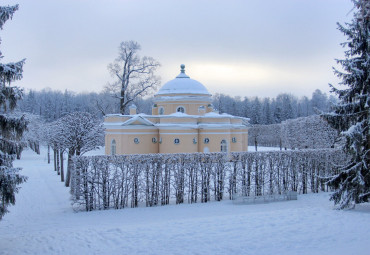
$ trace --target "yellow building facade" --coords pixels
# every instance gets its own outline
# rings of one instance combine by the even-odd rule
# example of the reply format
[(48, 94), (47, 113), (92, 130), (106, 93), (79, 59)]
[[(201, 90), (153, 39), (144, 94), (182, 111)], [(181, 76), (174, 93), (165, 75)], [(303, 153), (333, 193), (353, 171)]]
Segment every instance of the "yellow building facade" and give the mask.
[(104, 121), (105, 133), (105, 154), (110, 155), (161, 153), (179, 153), (247, 151), (248, 145), (248, 119), (227, 114), (219, 114), (215, 112), (211, 103), (211, 95), (208, 91), (205, 86), (185, 74), (185, 66), (181, 64), (181, 73), (174, 79), (164, 84), (160, 90), (154, 95), (154, 104), (152, 108), (152, 115), (138, 114), (135, 106), (130, 106), (130, 115), (111, 114), (106, 116)]

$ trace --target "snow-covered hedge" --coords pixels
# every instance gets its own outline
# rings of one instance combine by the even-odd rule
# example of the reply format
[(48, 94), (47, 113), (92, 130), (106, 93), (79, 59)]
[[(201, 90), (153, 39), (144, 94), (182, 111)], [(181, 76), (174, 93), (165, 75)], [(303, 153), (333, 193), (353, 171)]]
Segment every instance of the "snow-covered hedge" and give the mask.
[(332, 148), (337, 141), (338, 135), (338, 131), (331, 127), (323, 118), (318, 115), (312, 115), (312, 116), (286, 120), (279, 124), (265, 125), (255, 125), (249, 128), (248, 132), (249, 134), (248, 144), (251, 146), (259, 145), (257, 146), (278, 147), (282, 147), (292, 149), (313, 149)]
[(246, 152), (226, 154), (222, 153), (165, 154), (126, 155), (118, 156), (80, 156), (74, 158), (74, 168), (72, 172), (71, 187), (72, 198), (76, 209), (91, 211), (90, 210), (113, 208), (136, 207), (140, 204), (147, 206), (165, 205), (172, 202), (177, 204), (187, 202), (187, 203), (206, 202), (213, 200), (231, 199), (236, 195), (250, 196), (254, 195), (279, 194), (291, 190), (301, 193), (325, 191), (325, 181), (321, 178), (333, 175), (335, 171), (335, 165), (344, 158), (340, 150), (328, 149), (321, 150), (280, 151), (262, 152)]

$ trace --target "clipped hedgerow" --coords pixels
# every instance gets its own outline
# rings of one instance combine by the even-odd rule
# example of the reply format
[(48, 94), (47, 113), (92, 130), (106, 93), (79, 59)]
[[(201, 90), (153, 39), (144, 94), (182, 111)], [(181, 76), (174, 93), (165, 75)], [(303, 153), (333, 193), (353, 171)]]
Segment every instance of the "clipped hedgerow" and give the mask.
[(80, 156), (74, 158), (74, 167), (71, 178), (71, 191), (73, 203), (76, 210), (84, 210), (89, 211), (113, 208), (120, 209), (127, 207), (137, 207), (141, 205), (149, 207), (174, 203), (178, 204), (187, 203), (208, 202), (212, 200), (220, 201), (226, 198), (233, 199), (235, 195), (250, 196), (257, 196), (273, 194), (280, 194), (290, 191), (296, 191), (300, 193), (326, 191), (326, 179), (336, 173), (336, 164), (344, 160), (344, 156), (340, 150), (330, 149), (321, 149), (319, 150), (276, 151), (264, 152), (207, 153), (175, 154), (153, 154), (102, 156)]

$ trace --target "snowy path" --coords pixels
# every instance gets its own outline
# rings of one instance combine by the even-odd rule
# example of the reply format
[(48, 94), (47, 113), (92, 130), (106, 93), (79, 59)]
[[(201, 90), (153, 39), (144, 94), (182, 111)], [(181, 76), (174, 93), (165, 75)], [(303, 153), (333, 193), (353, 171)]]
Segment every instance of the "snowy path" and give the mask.
[(233, 205), (230, 201), (214, 202), (208, 204), (174, 205), (159, 207), (74, 213), (70, 206), (68, 189), (59, 181), (59, 177), (46, 162), (45, 153), (40, 156), (25, 150), (21, 161), (17, 161), (14, 165), (24, 167), (23, 174), (29, 176), (28, 182), (23, 185), (15, 204), (0, 223), (0, 254), (337, 254), (370, 254), (370, 204), (364, 205), (353, 211), (340, 211), (332, 210), (332, 203), (328, 201), (328, 193), (299, 196), (298, 201), (289, 201), (276, 203), (253, 205)]

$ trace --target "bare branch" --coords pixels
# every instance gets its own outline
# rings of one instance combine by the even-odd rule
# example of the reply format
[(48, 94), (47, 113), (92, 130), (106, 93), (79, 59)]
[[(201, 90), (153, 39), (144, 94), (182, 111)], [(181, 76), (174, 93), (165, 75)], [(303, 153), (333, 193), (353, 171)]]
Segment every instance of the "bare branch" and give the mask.
[(118, 56), (113, 63), (108, 65), (108, 69), (112, 75), (120, 85), (120, 95), (115, 97), (120, 97), (120, 113), (124, 114), (127, 106), (136, 98), (147, 94), (156, 88), (159, 83), (159, 78), (154, 75), (155, 72), (160, 65), (160, 63), (151, 57), (140, 57), (137, 52), (142, 49), (136, 41), (125, 41), (120, 43)]

